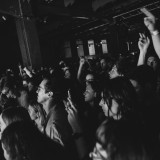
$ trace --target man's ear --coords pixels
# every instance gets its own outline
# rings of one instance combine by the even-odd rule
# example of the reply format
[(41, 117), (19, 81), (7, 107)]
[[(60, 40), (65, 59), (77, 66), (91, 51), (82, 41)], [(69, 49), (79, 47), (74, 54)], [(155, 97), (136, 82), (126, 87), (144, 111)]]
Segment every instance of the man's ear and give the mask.
[(48, 96), (51, 97), (53, 96), (53, 92), (51, 90), (49, 93), (48, 91)]

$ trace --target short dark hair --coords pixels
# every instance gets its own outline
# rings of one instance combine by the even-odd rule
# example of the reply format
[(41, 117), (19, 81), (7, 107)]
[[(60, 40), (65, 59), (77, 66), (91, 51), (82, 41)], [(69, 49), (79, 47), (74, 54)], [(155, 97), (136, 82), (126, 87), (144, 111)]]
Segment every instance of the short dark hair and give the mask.
[(11, 107), (7, 108), (3, 110), (1, 116), (2, 114), (2, 118), (5, 123), (7, 126), (12, 123), (18, 121), (23, 121), (21, 120), (29, 121), (31, 120), (28, 112), (24, 107)]

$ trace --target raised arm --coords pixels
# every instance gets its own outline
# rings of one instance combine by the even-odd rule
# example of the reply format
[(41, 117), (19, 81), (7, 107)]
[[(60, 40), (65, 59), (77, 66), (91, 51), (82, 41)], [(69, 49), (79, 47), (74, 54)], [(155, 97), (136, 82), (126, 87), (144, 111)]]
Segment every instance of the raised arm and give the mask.
[(138, 61), (137, 66), (143, 65), (145, 63), (145, 59), (148, 48), (150, 44), (150, 39), (143, 34), (144, 33), (139, 33), (140, 37), (138, 43), (138, 45), (140, 52)]
[(85, 63), (85, 58), (80, 58), (79, 66), (77, 74), (77, 79), (81, 84), (83, 77), (82, 79), (83, 75), (83, 72), (84, 66), (86, 62)]
[(141, 10), (145, 15), (146, 17), (144, 19), (144, 23), (145, 25), (148, 29), (151, 34), (152, 39), (154, 48), (156, 53), (157, 53), (157, 54), (160, 59), (160, 33), (157, 27), (157, 20), (155, 16), (145, 8), (142, 8)]
[(84, 137), (83, 129), (81, 123), (80, 118), (78, 114), (78, 110), (76, 109), (75, 104), (74, 105), (72, 101), (68, 96), (68, 103), (64, 102), (66, 109), (66, 110), (68, 114), (68, 120), (72, 128), (73, 133), (73, 137), (76, 147), (79, 157), (80, 160), (81, 160), (88, 154), (88, 150), (87, 143)]

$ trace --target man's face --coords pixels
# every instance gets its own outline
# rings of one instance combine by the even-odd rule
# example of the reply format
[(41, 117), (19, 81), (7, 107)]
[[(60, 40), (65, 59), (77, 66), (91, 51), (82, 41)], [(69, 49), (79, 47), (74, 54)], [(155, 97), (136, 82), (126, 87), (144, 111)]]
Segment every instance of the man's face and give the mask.
[(151, 67), (155, 70), (157, 69), (158, 63), (156, 58), (151, 56), (152, 57), (149, 57), (147, 61), (147, 65)]
[(101, 65), (102, 70), (105, 70), (107, 66), (107, 64), (105, 60), (106, 59), (101, 59), (100, 63)]
[(46, 92), (45, 87), (47, 80), (43, 80), (40, 84), (37, 91), (38, 96), (37, 94), (37, 99), (38, 103), (41, 103), (42, 104), (47, 101), (49, 97), (48, 98), (48, 93)]

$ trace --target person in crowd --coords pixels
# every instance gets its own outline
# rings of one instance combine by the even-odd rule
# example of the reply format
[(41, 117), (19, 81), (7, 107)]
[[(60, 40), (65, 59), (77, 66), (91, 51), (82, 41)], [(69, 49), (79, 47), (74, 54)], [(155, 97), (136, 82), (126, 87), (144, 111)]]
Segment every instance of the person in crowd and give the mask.
[(90, 153), (90, 157), (94, 160), (137, 160), (135, 159), (144, 160), (148, 160), (159, 159), (158, 152), (158, 145), (156, 144), (153, 145), (150, 141), (149, 136), (148, 138), (147, 134), (141, 125), (136, 124), (135, 126), (134, 122), (127, 121), (123, 119), (119, 120), (110, 119), (109, 121), (104, 121), (98, 128), (96, 134), (96, 139), (95, 148), (94, 146), (93, 152)]
[(62, 146), (57, 143), (52, 141), (38, 130), (36, 126), (32, 123), (24, 121), (20, 121), (11, 124), (8, 126), (6, 128), (3, 132), (1, 142), (4, 153), (4, 156), (6, 160), (42, 160), (47, 159), (45, 160), (50, 160), (54, 159), (61, 160), (67, 157), (64, 150)]
[[(150, 12), (145, 8), (142, 8), (141, 11), (145, 14), (144, 23), (148, 30), (151, 36), (152, 44), (153, 42), (153, 47), (154, 51), (151, 51), (154, 53), (148, 53), (149, 48), (150, 44), (150, 38), (144, 34), (142, 33), (140, 33), (140, 37), (138, 43), (138, 45), (140, 52), (137, 66), (141, 65), (145, 65), (145, 64), (151, 67), (154, 71), (156, 75), (157, 83), (157, 93), (159, 93), (160, 91), (159, 92), (160, 84), (159, 86), (160, 78), (159, 68), (160, 46), (159, 48), (160, 42), (160, 37), (158, 29), (156, 17)], [(148, 59), (147, 57), (148, 54)], [(154, 52), (155, 50), (155, 54)]]
[(46, 119), (45, 113), (42, 107), (42, 105), (35, 101), (30, 101), (29, 105), (28, 110), (30, 117), (35, 123), (35, 124), (41, 132), (44, 132), (44, 128)]
[(157, 84), (156, 81), (156, 77), (155, 73), (152, 68), (147, 65), (139, 65), (141, 66), (137, 66), (133, 72), (131, 74), (129, 78), (137, 93), (139, 105), (138, 113), (139, 112), (144, 122), (143, 122), (146, 127), (147, 129), (148, 127), (148, 132), (151, 132), (153, 136), (151, 137), (156, 138), (157, 138), (157, 135), (160, 130), (159, 125), (155, 125), (159, 120), (159, 113), (160, 115), (159, 108), (160, 102), (156, 92), (156, 88)]
[[(2, 135), (2, 134), (6, 127), (13, 123), (17, 122), (18, 121), (25, 121), (30, 122), (31, 120), (29, 115), (26, 109), (22, 107), (9, 107), (5, 109), (4, 108), (0, 116), (0, 140)], [(4, 159), (2, 148), (0, 146), (0, 157), (2, 160)]]
[(0, 116), (0, 138), (2, 134), (4, 129), (9, 125), (12, 123), (16, 122), (17, 121), (23, 121), (21, 120), (25, 121), (23, 120), (27, 121), (31, 121), (31, 119), (29, 115), (27, 110), (25, 108), (21, 107), (10, 107), (8, 108), (3, 110)]
[(86, 72), (88, 72), (88, 67), (89, 67), (88, 63), (87, 58), (83, 57), (80, 57), (79, 64), (79, 66), (77, 74), (77, 78), (80, 84), (84, 87), (85, 87), (84, 83), (83, 83), (86, 76)]
[(5, 105), (7, 106), (11, 106), (9, 105), (14, 106), (12, 105), (17, 106), (21, 106), (27, 108), (28, 106), (28, 90), (22, 85), (22, 81), (17, 80), (13, 79), (9, 79), (11, 78), (7, 79), (3, 86), (2, 91), (1, 90), (2, 94), (4, 94), (7, 98), (8, 102), (9, 103)]
[(128, 56), (120, 56), (115, 62), (115, 63), (109, 72), (109, 78), (112, 79), (117, 77), (121, 77), (123, 76), (127, 77), (129, 73), (133, 70), (134, 66), (134, 63), (132, 62), (132, 58)]
[(129, 79), (125, 77), (117, 77), (115, 78), (110, 80), (110, 82), (104, 86), (104, 87), (101, 94), (101, 100), (99, 104), (101, 106), (105, 116), (111, 118), (118, 120), (122, 118), (126, 119), (131, 117), (136, 119), (134, 116), (138, 102), (137, 99), (137, 95), (134, 88), (131, 83)]
[[(104, 119), (105, 118), (103, 113), (99, 105), (100, 100), (101, 96), (102, 85), (99, 78), (92, 74), (91, 73), (86, 76), (86, 80), (88, 77), (88, 80), (86, 82), (86, 89), (84, 93), (84, 105), (83, 109), (82, 114), (83, 115), (81, 119), (82, 119), (85, 129), (86, 134), (88, 137), (86, 138), (90, 141), (88, 143), (92, 146), (94, 142), (94, 134), (96, 130), (99, 125)], [(89, 79), (89, 75), (92, 76), (93, 79)], [(95, 125), (90, 125), (93, 124)]]
[(38, 94), (37, 99), (38, 103), (42, 104), (44, 110), (46, 115), (46, 119), (44, 131), (45, 134), (52, 139), (57, 142), (64, 146), (66, 144), (67, 144), (71, 135), (71, 129), (67, 119), (67, 114), (62, 100), (63, 98), (62, 94), (63, 92), (63, 83), (62, 79), (57, 77), (50, 76), (45, 78), (44, 78), (41, 82), (38, 88), (37, 93)]
[(114, 64), (114, 59), (112, 57), (108, 56), (100, 58), (100, 62), (101, 70), (99, 74), (101, 75), (102, 79), (108, 79), (109, 77), (109, 73), (108, 75), (109, 72), (112, 68)]

